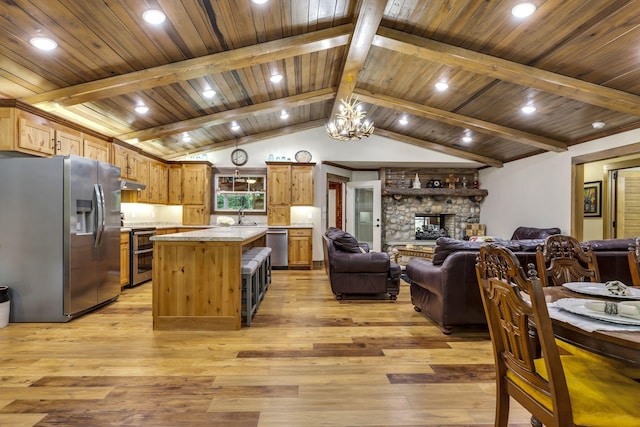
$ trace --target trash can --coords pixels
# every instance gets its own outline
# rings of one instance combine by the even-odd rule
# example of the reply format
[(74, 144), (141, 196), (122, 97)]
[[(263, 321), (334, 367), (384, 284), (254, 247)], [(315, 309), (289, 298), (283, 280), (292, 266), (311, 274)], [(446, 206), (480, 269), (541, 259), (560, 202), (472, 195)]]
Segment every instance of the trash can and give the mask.
[(9, 289), (8, 286), (4, 286), (0, 285), (0, 328), (6, 327), (9, 321), (10, 305)]

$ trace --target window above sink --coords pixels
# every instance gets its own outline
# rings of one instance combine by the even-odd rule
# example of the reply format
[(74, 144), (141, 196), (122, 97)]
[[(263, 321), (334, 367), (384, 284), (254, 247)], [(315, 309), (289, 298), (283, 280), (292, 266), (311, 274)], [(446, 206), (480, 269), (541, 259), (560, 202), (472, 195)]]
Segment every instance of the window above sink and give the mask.
[(266, 212), (266, 174), (252, 173), (245, 173), (240, 171), (236, 172), (215, 174), (215, 195), (214, 212), (238, 212), (241, 208), (245, 213), (254, 212), (258, 212), (262, 213)]

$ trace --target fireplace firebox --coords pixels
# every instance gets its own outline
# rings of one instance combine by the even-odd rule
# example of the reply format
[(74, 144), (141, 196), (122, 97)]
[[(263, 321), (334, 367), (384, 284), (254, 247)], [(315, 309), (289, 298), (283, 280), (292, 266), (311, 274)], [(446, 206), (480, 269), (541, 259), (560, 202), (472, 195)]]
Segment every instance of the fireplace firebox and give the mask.
[(435, 240), (440, 237), (449, 237), (448, 230), (445, 224), (446, 215), (442, 214), (416, 213), (415, 216), (415, 240)]

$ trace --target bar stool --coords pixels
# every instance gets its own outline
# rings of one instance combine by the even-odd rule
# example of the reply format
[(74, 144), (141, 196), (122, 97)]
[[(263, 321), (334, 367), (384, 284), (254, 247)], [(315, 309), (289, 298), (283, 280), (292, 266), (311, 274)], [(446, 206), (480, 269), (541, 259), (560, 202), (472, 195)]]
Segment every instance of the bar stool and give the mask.
[(248, 260), (242, 260), (242, 298), (244, 302), (244, 309), (241, 314), (245, 317), (247, 326), (250, 326), (252, 317), (257, 310), (259, 298), (259, 266), (258, 262), (252, 259)]

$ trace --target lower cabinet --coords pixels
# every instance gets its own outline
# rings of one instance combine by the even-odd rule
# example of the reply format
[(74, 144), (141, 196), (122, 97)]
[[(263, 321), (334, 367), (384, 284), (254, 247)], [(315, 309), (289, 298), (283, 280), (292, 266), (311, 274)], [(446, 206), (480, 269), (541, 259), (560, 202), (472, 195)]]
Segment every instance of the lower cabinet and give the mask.
[(120, 247), (120, 281), (121, 287), (129, 286), (130, 282), (130, 276), (129, 278), (130, 270), (130, 241), (129, 243), (130, 236), (130, 232), (121, 232)]
[(303, 228), (299, 229), (293, 228), (289, 229), (288, 238), (288, 264), (289, 268), (301, 268), (312, 269), (312, 228)]

